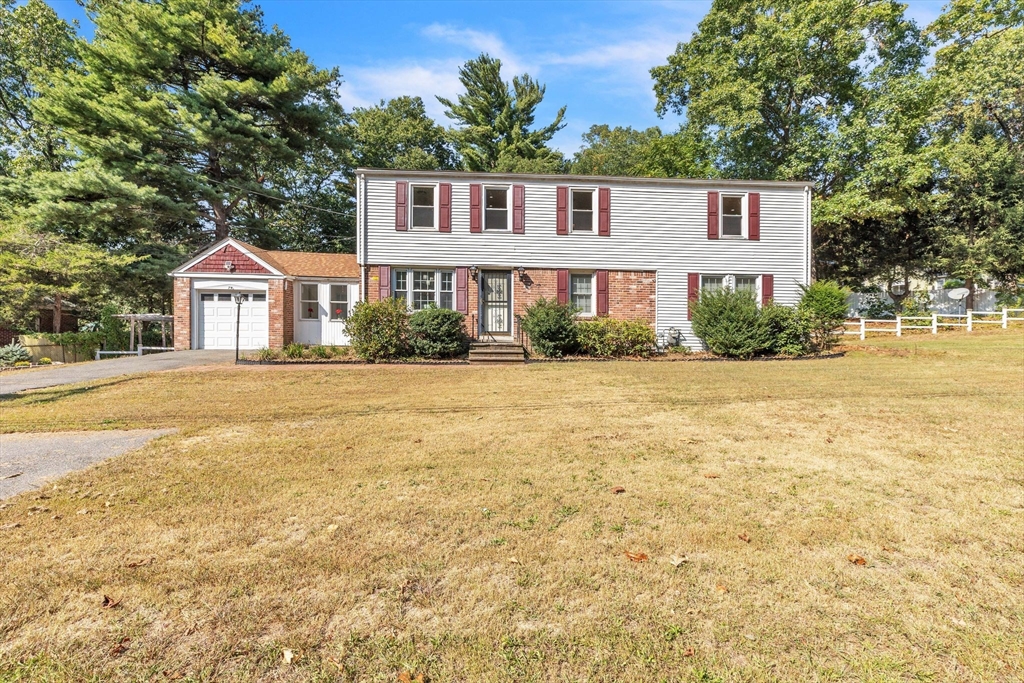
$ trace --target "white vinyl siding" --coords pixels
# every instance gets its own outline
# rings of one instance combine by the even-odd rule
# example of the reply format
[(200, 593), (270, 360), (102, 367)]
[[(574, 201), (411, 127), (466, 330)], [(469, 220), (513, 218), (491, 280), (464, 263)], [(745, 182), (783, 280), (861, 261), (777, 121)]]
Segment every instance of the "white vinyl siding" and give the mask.
[[(556, 234), (558, 185), (572, 186), (572, 180), (504, 176), (491, 181), (525, 184), (525, 234), (497, 230), (485, 240), (469, 232), (469, 183), (488, 183), (487, 177), (422, 176), (426, 181), (452, 182), (452, 233), (401, 231), (394, 230), (395, 179), (416, 183), (417, 177), (396, 173), (387, 176), (361, 175), (362, 196), (360, 238), (366, 265), (390, 265), (394, 268), (430, 267), (449, 270), (458, 265), (476, 265), (481, 268), (516, 267), (593, 271), (598, 269), (656, 271), (657, 330), (662, 333), (671, 326), (682, 331), (684, 343), (696, 346), (687, 317), (687, 280), (689, 273), (712, 274), (774, 275), (774, 298), (780, 304), (795, 304), (800, 298), (799, 285), (809, 282), (808, 196), (803, 187), (756, 183), (721, 186), (705, 182), (675, 183), (653, 179), (649, 183), (600, 181), (611, 189), (611, 229), (609, 237), (597, 236), (597, 215), (594, 219), (592, 237), (581, 239)], [(760, 192), (760, 240), (707, 239), (707, 194), (709, 190), (732, 195)], [(593, 213), (597, 214), (597, 197), (594, 192)]]

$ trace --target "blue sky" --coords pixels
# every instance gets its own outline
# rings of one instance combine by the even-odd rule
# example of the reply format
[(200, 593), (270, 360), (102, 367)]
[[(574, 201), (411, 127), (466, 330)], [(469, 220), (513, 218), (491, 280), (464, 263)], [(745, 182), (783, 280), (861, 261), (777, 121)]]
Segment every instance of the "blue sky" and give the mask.
[[(449, 124), (434, 96), (454, 97), (459, 93), (458, 66), (484, 51), (502, 60), (505, 79), (526, 72), (547, 86), (547, 97), (538, 112), (537, 124), (546, 125), (560, 106), (567, 105), (566, 127), (556, 135), (553, 145), (569, 155), (580, 147), (582, 134), (593, 124), (626, 125), (642, 128), (658, 124), (664, 130), (675, 129), (680, 120), (672, 115), (660, 120), (654, 111), (655, 100), (648, 69), (664, 63), (679, 41), (688, 39), (711, 4), (709, 0), (559, 1), (490, 2), (265, 0), (259, 3), (269, 24), (277, 24), (319, 67), (339, 67), (344, 78), (342, 102), (348, 109), (404, 94), (422, 96), (429, 113), (442, 124)], [(908, 13), (924, 26), (936, 17), (944, 4), (942, 0), (911, 1)], [(64, 18), (79, 19), (83, 34), (92, 33), (81, 9), (73, 0), (48, 0)]]

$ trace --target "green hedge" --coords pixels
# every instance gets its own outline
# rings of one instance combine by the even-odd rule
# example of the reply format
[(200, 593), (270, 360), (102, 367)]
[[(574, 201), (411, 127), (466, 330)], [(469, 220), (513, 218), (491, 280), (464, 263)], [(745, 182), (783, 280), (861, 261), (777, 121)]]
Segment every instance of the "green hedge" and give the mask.
[(604, 317), (590, 320), (579, 320), (576, 324), (578, 344), (581, 351), (588, 355), (600, 357), (620, 357), (631, 356), (648, 357), (656, 349), (656, 338), (654, 330), (645, 322), (634, 320), (621, 320)]
[(555, 300), (542, 297), (527, 307), (522, 322), (523, 329), (529, 337), (533, 349), (543, 355), (549, 357), (560, 357), (574, 353), (579, 349), (577, 323), (576, 317), (578, 310), (570, 304), (560, 304)]
[(379, 362), (401, 357), (409, 353), (409, 317), (405, 302), (391, 298), (375, 302), (361, 302), (356, 304), (346, 322), (346, 329), (356, 355), (369, 362)]
[(466, 353), (469, 348), (469, 340), (465, 330), (465, 316), (457, 311), (432, 306), (426, 309), (415, 312), (409, 317), (410, 339), (412, 349), (416, 355), (427, 358), (451, 358)]

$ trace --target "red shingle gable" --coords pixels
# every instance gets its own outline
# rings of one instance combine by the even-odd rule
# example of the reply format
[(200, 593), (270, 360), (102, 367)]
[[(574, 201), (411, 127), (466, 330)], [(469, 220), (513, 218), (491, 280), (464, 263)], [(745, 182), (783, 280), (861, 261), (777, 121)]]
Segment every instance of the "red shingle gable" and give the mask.
[[(269, 270), (246, 255), (230, 244), (227, 244), (186, 270), (190, 272), (227, 273), (261, 274), (271, 274)], [(233, 268), (229, 270), (224, 267), (227, 262), (231, 262)]]

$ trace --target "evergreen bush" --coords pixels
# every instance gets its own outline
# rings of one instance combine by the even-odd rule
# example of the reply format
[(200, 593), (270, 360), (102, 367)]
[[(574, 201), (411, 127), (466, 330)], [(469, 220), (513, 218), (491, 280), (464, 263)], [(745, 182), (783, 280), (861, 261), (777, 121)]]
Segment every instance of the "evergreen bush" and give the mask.
[(815, 281), (810, 286), (801, 286), (803, 294), (797, 308), (806, 319), (814, 347), (819, 350), (828, 350), (834, 346), (838, 338), (837, 330), (845, 320), (847, 315), (847, 291), (835, 282), (827, 280)]
[(409, 318), (405, 302), (393, 298), (389, 298), (381, 301), (356, 303), (346, 322), (346, 328), (356, 355), (369, 362), (377, 362), (390, 360), (406, 355), (409, 351)]
[(731, 357), (748, 358), (764, 349), (763, 332), (759, 323), (759, 310), (755, 300), (748, 292), (723, 289), (718, 291), (702, 291), (699, 298), (692, 307), (692, 325), (694, 333), (712, 353)]
[(469, 341), (464, 325), (465, 316), (457, 311), (432, 306), (412, 314), (409, 318), (410, 339), (411, 347), (416, 355), (429, 358), (449, 358), (466, 353), (469, 348)]
[(617, 357), (632, 356), (647, 357), (655, 350), (656, 338), (654, 330), (645, 322), (634, 320), (619, 320), (605, 317), (588, 320), (577, 321), (577, 336), (580, 350), (587, 355), (602, 357)]
[(578, 310), (571, 304), (563, 304), (542, 297), (526, 308), (522, 324), (523, 329), (529, 337), (533, 349), (543, 355), (549, 357), (560, 357), (576, 352), (578, 345), (577, 322), (576, 318)]
[(0, 365), (15, 365), (21, 362), (26, 362), (30, 360), (30, 354), (27, 349), (18, 342), (14, 341), (9, 344), (0, 347)]
[(759, 344), (759, 352), (794, 356), (806, 354), (811, 349), (810, 331), (804, 316), (794, 308), (769, 302), (760, 309), (758, 316)]

